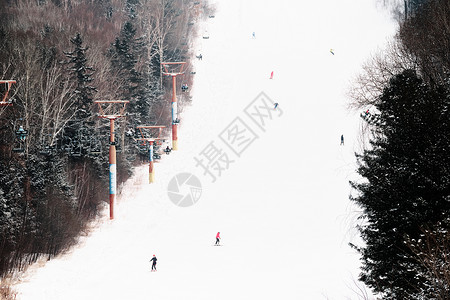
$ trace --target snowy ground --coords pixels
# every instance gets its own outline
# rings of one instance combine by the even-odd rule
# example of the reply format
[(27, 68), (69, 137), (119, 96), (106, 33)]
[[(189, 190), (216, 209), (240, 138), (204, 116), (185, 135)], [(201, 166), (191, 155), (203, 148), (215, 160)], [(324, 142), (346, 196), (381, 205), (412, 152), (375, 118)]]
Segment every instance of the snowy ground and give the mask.
[[(360, 299), (354, 291), (359, 265), (358, 256), (346, 244), (357, 239), (357, 233), (353, 229), (357, 212), (348, 199), (350, 191), (348, 181), (355, 177), (354, 151), (358, 151), (357, 136), (359, 125), (358, 113), (347, 112), (345, 94), (351, 78), (360, 70), (361, 63), (393, 34), (395, 25), (386, 12), (376, 7), (372, 0), (273, 1), (241, 0), (219, 0), (215, 17), (205, 21), (210, 39), (198, 38), (196, 54), (202, 53), (204, 60), (195, 62), (196, 75), (192, 93), (193, 105), (181, 113), (182, 122), (179, 129), (179, 151), (163, 157), (162, 163), (156, 165), (156, 183), (148, 185), (148, 166), (138, 168), (134, 177), (127, 182), (116, 206), (116, 220), (105, 220), (95, 231), (70, 253), (49, 262), (43, 267), (33, 266), (15, 287), (21, 300), (82, 299)], [(202, 183), (201, 196), (198, 202), (189, 207), (178, 207), (169, 200), (167, 190), (172, 177), (183, 172), (194, 174)], [(213, 167), (209, 169), (216, 178), (215, 182), (196, 162), (194, 158), (205, 160), (219, 148), (219, 163), (225, 168), (226, 157), (233, 162), (219, 174)], [(158, 272), (151, 273), (149, 260), (154, 253), (158, 258)], [(217, 231), (221, 231), (223, 247), (212, 247)], [(183, 184), (180, 195), (196, 192)], [(272, 110), (272, 102), (279, 102), (279, 110)], [(259, 109), (261, 118), (251, 114), (255, 109)], [(340, 146), (341, 133), (345, 138), (345, 146)], [(273, 70), (274, 78), (268, 79)]]

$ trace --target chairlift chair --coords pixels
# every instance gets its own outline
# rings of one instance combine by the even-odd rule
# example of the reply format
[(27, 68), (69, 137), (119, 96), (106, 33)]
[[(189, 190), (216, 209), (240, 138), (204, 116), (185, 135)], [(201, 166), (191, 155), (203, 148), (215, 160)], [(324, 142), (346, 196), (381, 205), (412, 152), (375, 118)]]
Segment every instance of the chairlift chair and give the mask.
[(18, 146), (13, 148), (13, 152), (19, 153), (24, 152), (24, 148), (23, 145), (25, 142), (26, 138), (28, 134), (28, 131), (24, 129), (22, 125), (20, 125), (19, 129), (15, 132), (18, 144), (17, 144)]
[(101, 142), (95, 137), (91, 137), (90, 140), (90, 142), (88, 150), (89, 154), (93, 155), (97, 155), (101, 154), (102, 150)]
[(82, 155), (82, 151), (81, 142), (78, 140), (76, 139), (72, 141), (71, 145), (71, 149), (69, 150), (69, 154), (74, 157), (80, 157)]
[(19, 144), (19, 146), (12, 149), (13, 152), (18, 153), (22, 153), (24, 152), (24, 148), (23, 148), (22, 144)]
[(22, 125), (21, 125), (17, 131), (16, 130), (16, 135), (19, 140), (23, 142), (26, 138), (28, 133), (27, 130), (24, 129)]
[(48, 145), (46, 145), (38, 152), (41, 154), (47, 156), (51, 154), (51, 153), (50, 149)]
[(44, 145), (40, 152), (39, 153), (46, 156), (50, 156), (53, 155), (56, 148), (55, 146), (48, 145)]
[(61, 146), (63, 150), (69, 153), (71, 152), (72, 148), (72, 142), (70, 137), (64, 136), (63, 138), (62, 145), (63, 146)]

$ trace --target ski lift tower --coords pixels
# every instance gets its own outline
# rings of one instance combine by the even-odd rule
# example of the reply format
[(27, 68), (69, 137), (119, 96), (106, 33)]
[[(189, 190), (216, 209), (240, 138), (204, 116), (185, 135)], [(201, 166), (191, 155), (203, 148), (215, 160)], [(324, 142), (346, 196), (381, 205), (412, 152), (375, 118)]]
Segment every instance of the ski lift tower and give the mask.
[[(177, 126), (179, 122), (177, 111), (176, 85), (176, 77), (184, 74), (183, 70), (186, 62), (161, 62), (161, 64), (164, 68), (163, 75), (170, 76), (172, 77), (173, 88), (172, 99), (172, 150), (178, 150)], [(178, 68), (178, 71), (173, 70)]]
[[(98, 117), (110, 120), (110, 136), (109, 159), (109, 179), (110, 187), (109, 191), (110, 209), (110, 220), (114, 219), (114, 206), (116, 190), (116, 180), (117, 176), (116, 163), (116, 153), (115, 140), (114, 121), (117, 119), (125, 116), (124, 112), (126, 107), (126, 105), (130, 101), (118, 100), (102, 100), (94, 102), (98, 104), (99, 112)], [(105, 109), (103, 109), (102, 105), (106, 105)], [(115, 103), (117, 105), (114, 107)]]
[[(147, 126), (145, 125), (141, 126), (137, 126), (141, 134), (142, 138), (137, 139), (144, 142), (144, 144), (148, 142), (149, 144), (149, 183), (153, 183), (155, 174), (154, 169), (154, 152), (153, 147), (154, 143), (158, 143), (157, 142), (162, 139), (160, 137), (162, 129), (166, 127), (164, 126)], [(146, 134), (146, 131), (151, 131), (149, 130), (157, 131), (156, 137), (150, 138), (146, 137), (146, 135), (152, 135), (150, 134)]]
[(12, 102), (7, 100), (9, 92), (13, 83), (14, 84), (17, 82), (14, 80), (0, 80), (0, 84), (2, 88), (2, 93), (0, 102), (0, 106), (11, 106), (12, 104)]

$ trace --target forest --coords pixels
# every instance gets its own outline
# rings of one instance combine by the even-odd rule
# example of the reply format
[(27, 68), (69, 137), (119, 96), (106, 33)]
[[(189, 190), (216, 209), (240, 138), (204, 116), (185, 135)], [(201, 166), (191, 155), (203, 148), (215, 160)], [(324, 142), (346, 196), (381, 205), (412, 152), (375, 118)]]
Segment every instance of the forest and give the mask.
[(350, 244), (360, 255), (362, 265), (359, 279), (382, 299), (450, 299), (450, 293), (450, 146), (450, 2), (446, 0), (405, 0), (398, 11), (403, 11), (399, 21), (398, 32), (385, 51), (375, 56), (366, 63), (351, 90), (352, 106), (360, 110), (363, 121), (364, 151), (356, 154), (358, 165), (357, 173), (362, 177), (350, 183), (353, 189), (350, 199), (358, 205), (361, 210), (357, 227), (363, 242), (357, 245)]
[[(108, 120), (99, 118), (98, 100), (129, 100), (122, 118), (115, 120), (115, 146), (117, 150), (117, 179), (120, 195), (120, 186), (133, 172), (134, 167), (148, 160), (149, 150), (148, 145), (140, 143), (137, 125), (164, 125), (169, 129), (171, 122), (170, 105), (172, 82), (163, 76), (161, 62), (186, 62), (185, 73), (179, 84), (191, 84), (194, 72), (190, 63), (197, 24), (212, 9), (202, 2), (182, 0), (0, 0), (2, 8), (0, 12), (0, 88), (3, 103), (0, 107), (0, 277), (6, 276), (10, 271), (21, 270), (41, 257), (53, 258), (77, 243), (77, 237), (88, 232), (88, 225), (108, 202), (108, 159), (110, 127)], [(179, 111), (192, 100), (187, 92), (179, 100)], [(107, 104), (103, 108), (107, 114), (115, 113), (117, 104)]]
[[(198, 21), (208, 16), (213, 9), (201, 1), (181, 0), (0, 0), (0, 72), (2, 80), (14, 80), (6, 100), (10, 105), (0, 105), (0, 277), (19, 270), (43, 257), (50, 259), (75, 245), (80, 235), (88, 234), (89, 223), (96, 218), (107, 203), (108, 171), (109, 123), (98, 117), (97, 100), (127, 100), (126, 114), (116, 122), (114, 143), (117, 149), (118, 183), (126, 181), (133, 173), (133, 167), (147, 160), (148, 148), (140, 144), (137, 127), (141, 125), (170, 125), (170, 81), (163, 77), (161, 61), (186, 61), (185, 74), (179, 85), (192, 83), (192, 42), (196, 34)], [(359, 279), (380, 299), (449, 299), (450, 291), (450, 101), (450, 0), (422, 0), (384, 1), (379, 2), (396, 2), (393, 14), (400, 24), (397, 33), (388, 46), (364, 64), (349, 93), (352, 108), (361, 113), (363, 150), (356, 154), (358, 180), (350, 181), (351, 193), (350, 200), (360, 209), (357, 227), (362, 240), (349, 246), (360, 255), (361, 269)], [(180, 99), (180, 110), (191, 101), (188, 91)], [(10, 85), (2, 82), (0, 90), (3, 99)], [(0, 286), (0, 296), (7, 298), (9, 288)]]

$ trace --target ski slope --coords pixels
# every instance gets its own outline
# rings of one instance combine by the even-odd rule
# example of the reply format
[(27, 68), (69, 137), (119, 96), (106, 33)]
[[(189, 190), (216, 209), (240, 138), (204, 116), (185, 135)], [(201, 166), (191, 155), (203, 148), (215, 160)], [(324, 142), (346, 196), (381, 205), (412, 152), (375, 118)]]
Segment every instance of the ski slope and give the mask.
[[(80, 299), (196, 299), (359, 299), (355, 282), (359, 272), (359, 257), (347, 244), (359, 240), (353, 227), (356, 223), (357, 209), (348, 200), (350, 189), (348, 181), (356, 178), (354, 152), (359, 150), (357, 139), (360, 121), (357, 112), (347, 112), (345, 94), (352, 78), (361, 68), (362, 63), (394, 34), (395, 26), (387, 12), (377, 7), (373, 0), (271, 1), (243, 0), (218, 0), (215, 16), (204, 21), (195, 45), (195, 54), (202, 54), (204, 59), (195, 62), (195, 80), (190, 92), (193, 97), (192, 105), (180, 113), (179, 150), (163, 156), (162, 162), (156, 165), (155, 184), (148, 184), (148, 166), (139, 167), (134, 177), (127, 181), (117, 202), (115, 221), (108, 220), (108, 210), (95, 230), (70, 252), (46, 263), (33, 265), (15, 287), (21, 300)], [(188, 207), (176, 206), (168, 197), (168, 187), (174, 176), (183, 172), (194, 175), (202, 183), (199, 201)], [(208, 169), (215, 177), (215, 181), (194, 159), (206, 161), (209, 153), (221, 158), (223, 170)], [(150, 272), (150, 259), (154, 253), (158, 259), (158, 272)], [(186, 195), (200, 192), (183, 185), (178, 193)], [(222, 247), (213, 247), (217, 231), (222, 235)], [(280, 103), (277, 110), (268, 109), (260, 104)], [(261, 116), (248, 115), (255, 107), (260, 109)], [(203, 29), (208, 31), (209, 39), (202, 39)], [(345, 145), (340, 145), (341, 133), (345, 138)], [(273, 70), (273, 79), (268, 78)]]

